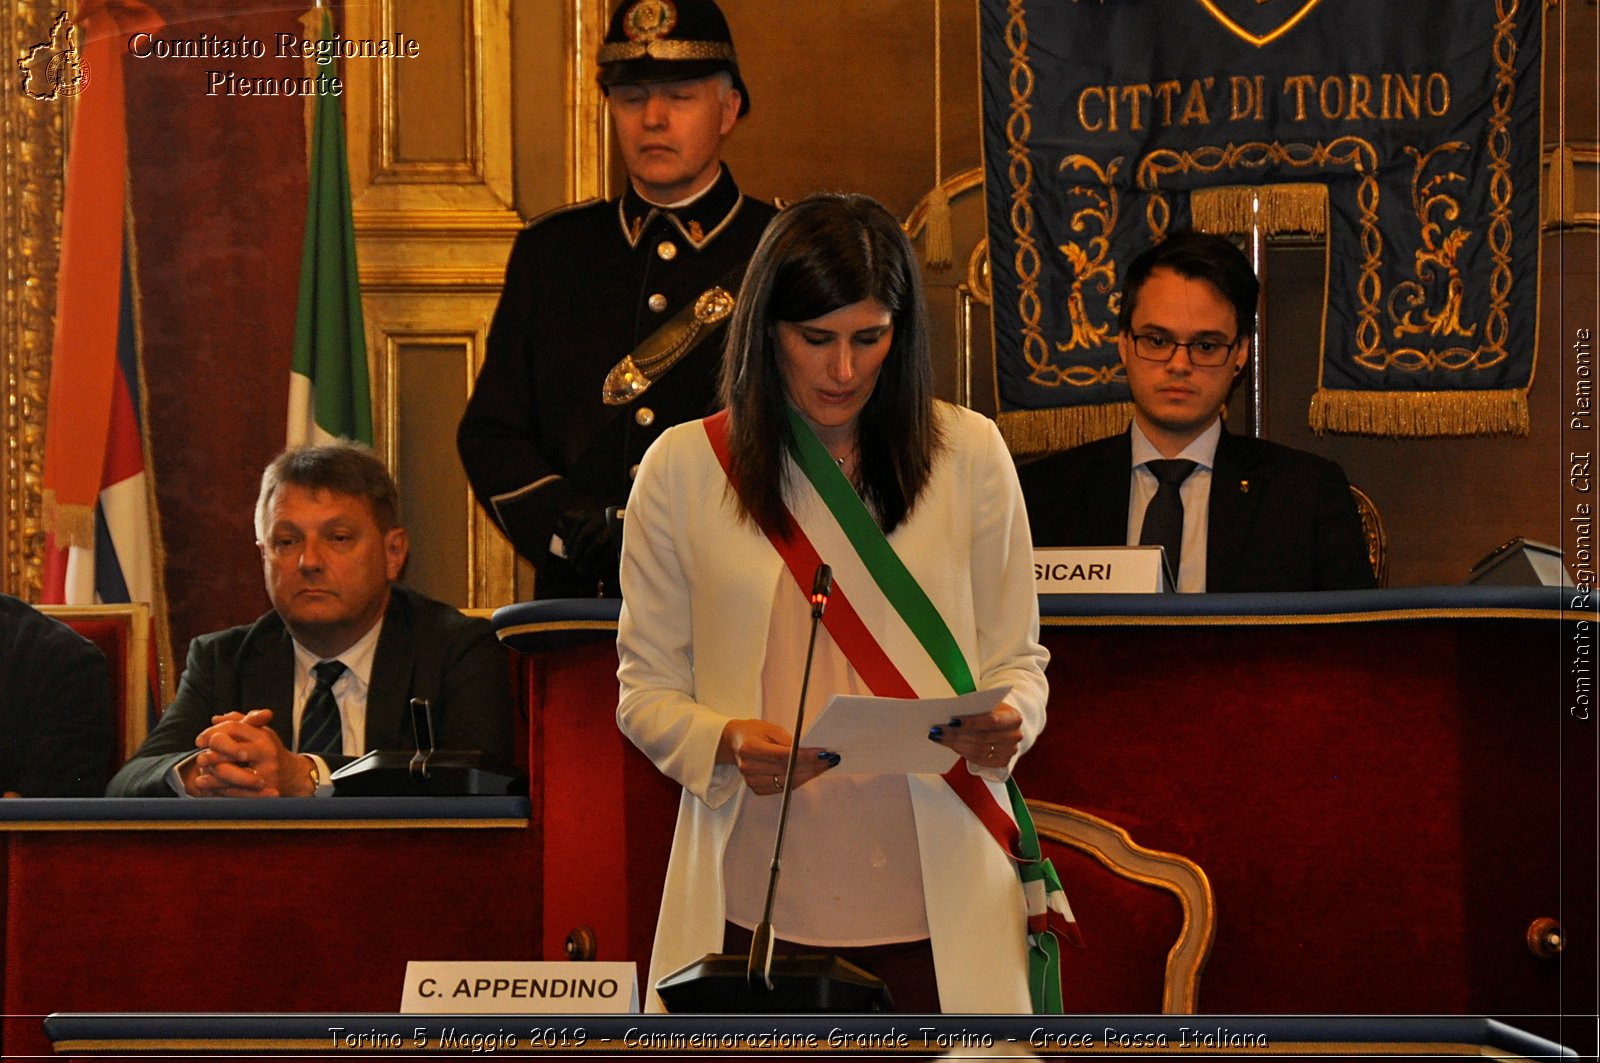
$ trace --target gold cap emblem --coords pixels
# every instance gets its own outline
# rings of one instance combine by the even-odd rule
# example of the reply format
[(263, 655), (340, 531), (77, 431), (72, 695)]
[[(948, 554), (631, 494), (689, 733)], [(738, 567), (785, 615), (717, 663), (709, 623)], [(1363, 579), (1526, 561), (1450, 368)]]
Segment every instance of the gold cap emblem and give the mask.
[(623, 30), (628, 39), (635, 42), (650, 42), (669, 35), (677, 23), (678, 17), (676, 8), (670, 0), (638, 0), (623, 16)]

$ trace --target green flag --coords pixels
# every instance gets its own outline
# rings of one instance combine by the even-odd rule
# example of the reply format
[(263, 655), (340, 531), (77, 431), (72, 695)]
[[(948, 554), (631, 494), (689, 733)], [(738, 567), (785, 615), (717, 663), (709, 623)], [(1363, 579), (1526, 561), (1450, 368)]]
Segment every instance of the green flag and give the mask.
[[(290, 386), (287, 444), (324, 442), (338, 437), (373, 443), (372, 414), (344, 128), (340, 102), (337, 96), (319, 93), (315, 97), (308, 202)], [(328, 41), (333, 34), (331, 13), (322, 13), (321, 38)]]

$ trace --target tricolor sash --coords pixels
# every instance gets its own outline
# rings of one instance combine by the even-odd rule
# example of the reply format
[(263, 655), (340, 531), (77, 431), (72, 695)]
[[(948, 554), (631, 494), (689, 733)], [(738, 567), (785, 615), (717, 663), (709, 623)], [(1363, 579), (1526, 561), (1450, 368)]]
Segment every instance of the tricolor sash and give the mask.
[[(792, 410), (788, 411), (796, 446), (790, 453), (856, 553), (876, 588), (857, 588), (857, 594), (879, 593), (896, 611), (956, 695), (973, 692), (977, 687), (961, 649), (939, 612), (901, 560), (849, 482), (807, 424)], [(942, 777), (1016, 864), (1027, 904), (1030, 996), (1035, 1013), (1061, 1013), (1060, 938), (1081, 946), (1079, 931), (1051, 862), (1043, 857), (1031, 816), (1014, 778), (1006, 778), (1009, 814), (983, 780), (959, 761)], [(874, 634), (866, 626), (837, 576), (823, 621), (838, 646), (874, 694), (881, 697), (912, 698), (920, 696)], [(804, 594), (808, 593), (821, 556), (792, 511), (787, 510), (790, 534), (786, 537), (765, 522), (758, 522)], [(710, 444), (731, 483), (734, 479), (729, 448), (727, 410), (703, 421)]]

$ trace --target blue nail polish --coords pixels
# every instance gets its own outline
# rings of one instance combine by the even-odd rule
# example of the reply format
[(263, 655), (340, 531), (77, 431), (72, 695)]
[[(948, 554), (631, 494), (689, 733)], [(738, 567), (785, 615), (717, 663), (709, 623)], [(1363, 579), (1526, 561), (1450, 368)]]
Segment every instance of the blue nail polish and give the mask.
[(825, 750), (817, 752), (816, 760), (828, 760), (833, 757), (833, 754)]
[(931, 741), (939, 741), (943, 735), (943, 728), (937, 725), (930, 727), (928, 736)]
[(947, 726), (954, 728), (959, 728), (963, 726), (963, 721), (958, 717), (951, 717), (947, 722)]
[(830, 765), (834, 767), (838, 766), (842, 759), (840, 754), (834, 753), (830, 753), (827, 755)]

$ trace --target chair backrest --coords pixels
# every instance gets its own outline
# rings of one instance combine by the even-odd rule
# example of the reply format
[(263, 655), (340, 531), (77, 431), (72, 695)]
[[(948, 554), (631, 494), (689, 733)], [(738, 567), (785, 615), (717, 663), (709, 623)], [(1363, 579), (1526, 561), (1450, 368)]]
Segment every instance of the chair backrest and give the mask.
[(1386, 532), (1378, 509), (1371, 497), (1358, 487), (1352, 484), (1350, 490), (1356, 504), (1367, 546), (1369, 560), (1378, 586), (1387, 587)]
[(1056, 866), (1084, 940), (1084, 949), (1063, 949), (1063, 996), (1067, 1013), (1163, 1013), (1192, 1014), (1197, 1011), (1200, 975), (1208, 958), (1215, 930), (1214, 898), (1205, 872), (1186, 857), (1139, 847), (1121, 827), (1085, 812), (1045, 802), (1029, 801), (1044, 852)]
[(148, 730), (150, 647), (150, 610), (143, 602), (78, 606), (40, 605), (40, 611), (60, 621), (96, 645), (105, 656), (110, 667), (117, 742), (113, 743), (111, 773), (115, 772), (143, 742)]

